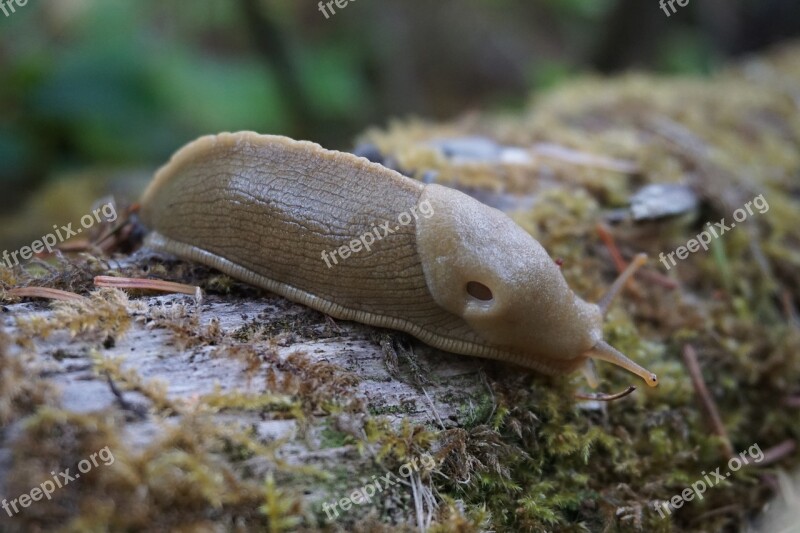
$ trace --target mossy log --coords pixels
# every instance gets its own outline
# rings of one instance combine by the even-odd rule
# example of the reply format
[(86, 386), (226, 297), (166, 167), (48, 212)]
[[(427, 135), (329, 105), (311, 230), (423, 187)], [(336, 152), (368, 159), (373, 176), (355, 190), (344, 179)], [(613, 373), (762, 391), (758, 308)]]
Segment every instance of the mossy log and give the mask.
[[(473, 114), (443, 125), (410, 120), (365, 133), (356, 151), (413, 177), (453, 186), (507, 212), (558, 260), (571, 287), (587, 301), (597, 301), (626, 259), (642, 251), (654, 258), (613, 308), (605, 324), (605, 338), (659, 375), (660, 385), (609, 403), (575, 398), (590, 392), (579, 376), (551, 379), (496, 362), (443, 353), (398, 333), (338, 321), (204, 268), (143, 250), (110, 258), (84, 254), (0, 270), (4, 301), (0, 337), (0, 496), (20, 505), (17, 514), (0, 510), (1, 530), (308, 531), (716, 531), (750, 528), (771, 497), (789, 497), (785, 474), (798, 466), (795, 442), (800, 436), (800, 326), (796, 312), (800, 283), (800, 47), (788, 46), (705, 79), (674, 79), (641, 75), (577, 81), (535, 98), (520, 115)], [(203, 298), (92, 288), (97, 274), (160, 278), (203, 287)], [(715, 469), (756, 444), (764, 459), (740, 469), (693, 501), (655, 510)], [(759, 195), (763, 199), (740, 225), (673, 265), (658, 261), (722, 218), (728, 218)], [(46, 498), (23, 507), (18, 499), (68, 467), (75, 474), (80, 463), (107, 446), (114, 464), (99, 463)], [(49, 304), (15, 298), (14, 287), (51, 287), (83, 295), (86, 299)], [(600, 366), (602, 391), (623, 390), (632, 379), (622, 371)], [(655, 184), (680, 194), (641, 203), (642, 191)], [(395, 482), (375, 486), (388, 473)]]

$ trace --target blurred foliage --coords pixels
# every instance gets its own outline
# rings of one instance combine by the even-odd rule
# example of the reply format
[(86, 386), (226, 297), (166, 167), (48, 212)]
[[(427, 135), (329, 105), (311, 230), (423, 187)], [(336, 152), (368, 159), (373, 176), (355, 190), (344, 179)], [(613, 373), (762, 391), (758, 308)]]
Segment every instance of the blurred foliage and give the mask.
[(668, 18), (653, 0), (540, 0), (532, 3), (507, 0), (366, 0), (348, 5), (326, 20), (313, 0), (222, 0), (145, 2), (130, 0), (43, 0), (28, 3), (9, 16), (0, 16), (0, 183), (4, 188), (0, 210), (13, 212), (44, 180), (88, 168), (143, 169), (148, 173), (183, 143), (203, 133), (247, 129), (311, 139), (331, 148), (349, 149), (356, 134), (391, 117), (412, 114), (445, 120), (470, 109), (504, 106), (518, 109), (530, 91), (550, 87), (578, 73), (594, 70), (609, 72), (635, 67), (667, 72), (707, 72), (729, 55), (755, 49), (798, 32), (800, 7), (792, 0), (695, 0)]

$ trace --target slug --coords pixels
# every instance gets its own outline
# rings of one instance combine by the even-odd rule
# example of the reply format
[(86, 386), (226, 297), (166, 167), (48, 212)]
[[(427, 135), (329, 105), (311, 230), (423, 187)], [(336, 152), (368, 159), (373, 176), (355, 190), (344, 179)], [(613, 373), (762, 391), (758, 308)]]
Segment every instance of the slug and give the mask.
[(148, 246), (213, 268), (339, 319), (403, 331), (436, 348), (460, 354), (506, 361), (550, 375), (563, 375), (582, 369), (594, 387), (593, 358), (620, 365), (654, 387), (658, 378), (602, 340), (602, 318), (614, 296), (645, 259), (640, 255), (620, 276), (599, 304), (586, 303), (572, 292), (557, 265), (540, 244), (502, 212), (485, 205), (463, 193), (437, 184), (424, 184), (351, 154), (327, 150), (314, 143), (246, 132), (201, 137), (180, 149), (157, 173), (142, 197), (140, 215), (150, 232), (144, 241)]

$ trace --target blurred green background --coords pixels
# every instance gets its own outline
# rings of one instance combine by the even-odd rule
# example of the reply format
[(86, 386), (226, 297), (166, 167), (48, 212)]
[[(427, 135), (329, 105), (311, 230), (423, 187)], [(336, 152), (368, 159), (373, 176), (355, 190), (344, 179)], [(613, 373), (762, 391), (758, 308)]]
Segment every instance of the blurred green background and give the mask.
[(351, 149), (354, 136), (368, 127), (384, 125), (391, 117), (413, 115), (442, 120), (477, 108), (513, 111), (532, 93), (586, 72), (612, 73), (636, 68), (668, 73), (706, 74), (731, 57), (760, 50), (800, 32), (800, 3), (795, 0), (694, 0), (667, 18), (656, 0), (355, 0), (327, 20), (313, 0), (31, 0), (8, 17), (0, 13), (0, 194), (0, 249), (28, 242), (56, 223), (72, 221), (68, 208), (82, 201), (86, 204), (107, 191), (135, 197), (143, 182), (177, 147), (202, 134), (247, 129), (313, 140), (329, 148)]

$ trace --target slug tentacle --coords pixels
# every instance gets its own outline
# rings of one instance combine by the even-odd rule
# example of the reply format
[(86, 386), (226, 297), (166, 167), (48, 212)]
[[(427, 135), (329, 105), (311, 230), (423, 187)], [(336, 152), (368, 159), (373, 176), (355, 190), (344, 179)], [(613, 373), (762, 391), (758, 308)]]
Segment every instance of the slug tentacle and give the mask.
[(621, 367), (641, 377), (649, 386), (654, 387), (659, 383), (656, 374), (652, 373), (631, 360), (626, 356), (604, 341), (600, 341), (586, 354), (590, 357), (606, 361)]
[(582, 374), (591, 388), (596, 389), (599, 385), (599, 380), (593, 360), (589, 357), (580, 368)]

